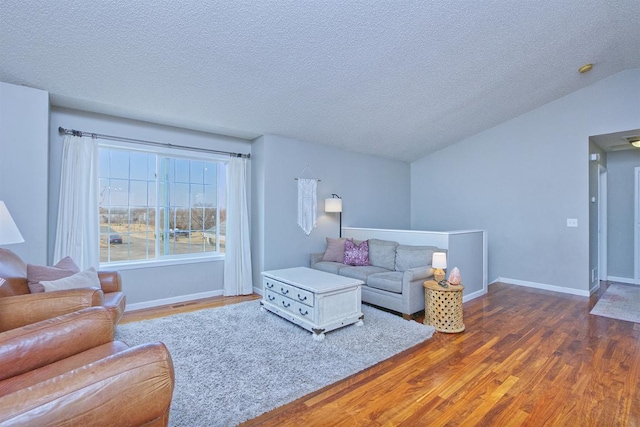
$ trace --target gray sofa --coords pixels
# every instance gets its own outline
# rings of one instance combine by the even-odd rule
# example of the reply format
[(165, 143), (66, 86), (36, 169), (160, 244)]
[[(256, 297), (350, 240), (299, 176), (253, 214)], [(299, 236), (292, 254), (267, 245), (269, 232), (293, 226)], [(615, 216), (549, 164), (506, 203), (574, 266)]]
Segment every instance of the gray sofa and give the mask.
[(359, 279), (366, 283), (362, 288), (362, 301), (402, 313), (404, 318), (410, 318), (415, 313), (425, 309), (423, 283), (434, 275), (431, 266), (432, 252), (447, 252), (434, 246), (419, 246), (401, 245), (396, 242), (377, 239), (369, 239), (369, 266), (350, 266), (340, 262), (330, 261), (323, 261), (324, 253), (311, 254), (310, 259), (311, 268), (343, 276)]

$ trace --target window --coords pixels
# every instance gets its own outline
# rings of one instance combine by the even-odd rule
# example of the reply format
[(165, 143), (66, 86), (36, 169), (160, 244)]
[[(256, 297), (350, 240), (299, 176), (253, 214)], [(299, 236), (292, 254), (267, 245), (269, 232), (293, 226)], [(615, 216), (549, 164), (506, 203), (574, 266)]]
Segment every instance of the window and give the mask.
[(210, 157), (183, 157), (161, 153), (102, 146), (99, 151), (100, 163), (100, 263), (135, 262), (173, 258), (181, 258), (224, 253), (226, 228), (225, 189), (226, 162)]

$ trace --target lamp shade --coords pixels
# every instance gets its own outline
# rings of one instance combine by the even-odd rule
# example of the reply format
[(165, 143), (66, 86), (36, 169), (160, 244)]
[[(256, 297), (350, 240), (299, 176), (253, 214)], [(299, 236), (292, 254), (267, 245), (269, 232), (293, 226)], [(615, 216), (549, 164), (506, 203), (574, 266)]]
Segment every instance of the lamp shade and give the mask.
[(329, 198), (325, 199), (325, 212), (342, 212), (342, 199), (340, 198)]
[(442, 252), (435, 252), (433, 253), (432, 262), (432, 268), (437, 269), (445, 269), (447, 268), (447, 264), (446, 253)]
[(8, 210), (4, 202), (0, 200), (0, 245), (4, 245), (24, 242), (24, 238), (22, 236)]

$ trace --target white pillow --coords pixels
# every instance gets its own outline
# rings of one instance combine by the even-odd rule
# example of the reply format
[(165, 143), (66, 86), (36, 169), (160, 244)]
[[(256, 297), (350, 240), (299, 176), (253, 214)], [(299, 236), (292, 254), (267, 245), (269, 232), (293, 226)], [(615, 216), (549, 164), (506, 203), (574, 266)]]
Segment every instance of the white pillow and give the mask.
[(101, 286), (96, 269), (92, 267), (86, 270), (61, 279), (50, 281), (42, 281), (40, 282), (44, 288), (45, 292), (50, 291), (94, 287), (100, 288)]

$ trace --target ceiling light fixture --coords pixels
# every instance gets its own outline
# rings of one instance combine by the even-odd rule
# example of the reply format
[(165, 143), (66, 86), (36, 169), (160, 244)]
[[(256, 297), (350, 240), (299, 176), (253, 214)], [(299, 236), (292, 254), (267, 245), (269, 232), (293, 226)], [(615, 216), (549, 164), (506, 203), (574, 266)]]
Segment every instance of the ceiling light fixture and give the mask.
[(635, 136), (631, 137), (627, 137), (626, 139), (633, 147), (640, 148), (640, 136)]
[(586, 73), (592, 69), (594, 64), (588, 63), (579, 68), (578, 71), (581, 73)]

